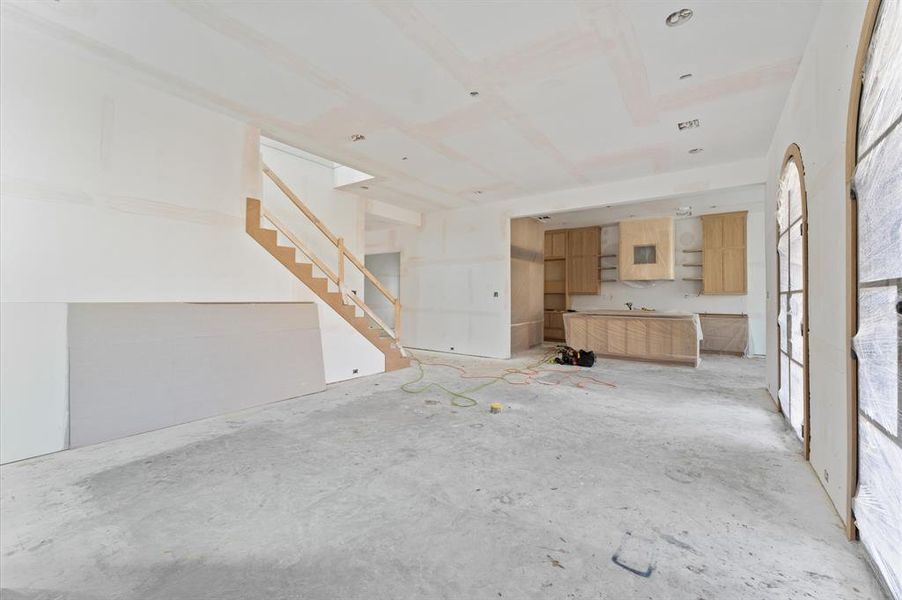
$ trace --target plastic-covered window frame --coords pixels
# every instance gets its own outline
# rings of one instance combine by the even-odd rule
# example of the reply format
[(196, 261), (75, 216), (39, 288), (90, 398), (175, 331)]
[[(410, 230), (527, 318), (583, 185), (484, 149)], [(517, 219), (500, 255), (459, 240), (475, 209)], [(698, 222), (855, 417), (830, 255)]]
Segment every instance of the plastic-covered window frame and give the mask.
[(852, 415), (857, 451), (857, 482), (853, 479), (855, 494), (852, 500), (853, 516), (862, 542), (890, 592), (895, 598), (902, 598), (902, 364), (902, 168), (902, 0), (883, 0), (876, 14), (870, 12), (877, 3), (871, 3), (865, 26), (872, 25), (859, 81), (856, 77), (850, 109), (850, 131), (849, 148), (854, 154), (848, 164), (853, 166), (851, 190), (856, 255), (853, 283), (855, 330), (852, 342), (855, 359), (855, 409)]
[[(798, 145), (791, 144), (785, 154), (778, 189), (776, 213), (777, 264), (778, 359), (779, 386), (778, 397), (780, 409), (790, 426), (803, 443), (805, 459), (809, 458), (810, 448), (807, 324), (808, 301), (807, 284), (807, 192), (804, 179), (804, 166)], [(792, 260), (793, 246), (800, 247), (800, 263), (795, 269)]]

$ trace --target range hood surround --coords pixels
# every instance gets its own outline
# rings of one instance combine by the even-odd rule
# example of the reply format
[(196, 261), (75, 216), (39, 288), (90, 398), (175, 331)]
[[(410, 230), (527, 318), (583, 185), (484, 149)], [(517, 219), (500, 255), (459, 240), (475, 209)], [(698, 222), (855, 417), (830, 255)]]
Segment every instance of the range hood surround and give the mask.
[(623, 281), (675, 280), (674, 241), (674, 225), (672, 216), (663, 218), (635, 219), (619, 222), (619, 278)]

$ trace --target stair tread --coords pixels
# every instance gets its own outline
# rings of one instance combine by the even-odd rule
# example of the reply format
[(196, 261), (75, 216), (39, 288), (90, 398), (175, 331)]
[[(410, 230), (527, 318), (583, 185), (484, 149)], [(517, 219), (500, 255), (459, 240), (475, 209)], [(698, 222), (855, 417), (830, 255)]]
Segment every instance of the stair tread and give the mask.
[(303, 283), (331, 306), (344, 319), (385, 355), (385, 371), (408, 367), (411, 359), (402, 355), (398, 341), (380, 327), (372, 325), (372, 321), (366, 314), (358, 315), (359, 307), (352, 303), (345, 303), (341, 291), (330, 291), (328, 278), (313, 275), (314, 265), (310, 262), (296, 260), (298, 250), (293, 246), (285, 246), (278, 244), (278, 231), (249, 223), (248, 232), (278, 260), (284, 264)]

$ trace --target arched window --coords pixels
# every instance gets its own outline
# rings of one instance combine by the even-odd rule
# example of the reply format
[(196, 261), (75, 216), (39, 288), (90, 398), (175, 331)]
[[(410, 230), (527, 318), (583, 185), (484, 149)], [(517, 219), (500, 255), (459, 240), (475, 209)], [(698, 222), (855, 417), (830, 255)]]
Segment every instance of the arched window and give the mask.
[(853, 387), (849, 420), (855, 426), (849, 437), (855, 441), (849, 463), (858, 470), (851, 473), (853, 520), (863, 543), (891, 592), (902, 599), (902, 448), (902, 425), (900, 363), (902, 352), (902, 156), (902, 0), (884, 0), (870, 3), (853, 81), (847, 149), (847, 175), (850, 179), (850, 221), (853, 244), (851, 304), (854, 359), (852, 363)]
[(804, 442), (804, 452), (807, 460), (809, 449), (807, 358), (807, 201), (804, 183), (804, 171), (798, 146), (794, 144), (786, 151), (777, 200), (778, 278), (779, 387), (779, 399), (781, 412), (785, 415), (799, 439)]

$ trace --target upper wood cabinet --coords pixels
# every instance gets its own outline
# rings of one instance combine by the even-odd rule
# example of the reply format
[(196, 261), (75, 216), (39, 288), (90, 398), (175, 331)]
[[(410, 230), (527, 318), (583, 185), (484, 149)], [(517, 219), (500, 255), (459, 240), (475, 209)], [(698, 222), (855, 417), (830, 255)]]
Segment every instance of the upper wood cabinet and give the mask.
[(545, 232), (545, 258), (566, 258), (568, 245), (567, 242), (567, 234), (568, 230), (554, 230)]
[(746, 231), (747, 211), (702, 216), (703, 236), (703, 294), (747, 294), (747, 246)]
[(600, 226), (582, 228), (545, 231), (545, 259), (565, 259), (566, 268), (566, 282), (568, 294), (597, 294), (599, 290), (600, 276), (599, 269), (600, 241)]
[(567, 266), (568, 286), (570, 294), (598, 294), (600, 274), (599, 269), (600, 241), (600, 227), (588, 227), (568, 230), (568, 245)]

